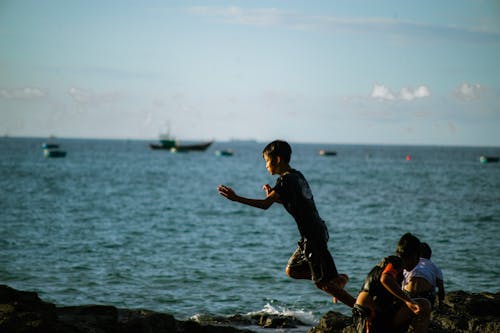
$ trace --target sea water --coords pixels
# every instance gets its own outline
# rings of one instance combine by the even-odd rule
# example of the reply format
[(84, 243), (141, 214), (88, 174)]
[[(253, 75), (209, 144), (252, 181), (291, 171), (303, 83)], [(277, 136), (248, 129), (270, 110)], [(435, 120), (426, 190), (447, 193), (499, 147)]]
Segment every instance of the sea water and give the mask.
[[(349, 315), (349, 309), (341, 304), (334, 305), (328, 295), (315, 288), (311, 282), (287, 279), (284, 269), (299, 237), (295, 222), (279, 204), (266, 211), (241, 205), (221, 197), (216, 189), (219, 184), (231, 185), (242, 196), (263, 198), (262, 184), (275, 184), (276, 178), (267, 173), (261, 153), (265, 143), (251, 142), (216, 142), (205, 152), (176, 153), (148, 149), (148, 141), (57, 139), (68, 155), (64, 158), (44, 158), (40, 139), (2, 138), (0, 144), (0, 283), (19, 289), (37, 291), (43, 299), (59, 306), (89, 304), (108, 304), (123, 308), (141, 308), (170, 313), (180, 319), (194, 316), (243, 314), (262, 311), (294, 315), (312, 325), (326, 312), (332, 309)], [(356, 295), (368, 271), (382, 258), (394, 252), (398, 239), (406, 232), (412, 232), (432, 247), (434, 262), (443, 270), (446, 290), (499, 291), (500, 163), (479, 164), (479, 155), (500, 155), (500, 148), (329, 145), (292, 143), (292, 166), (302, 171), (310, 183), (320, 215), (327, 223), (330, 233), (329, 246), (339, 271), (350, 275), (347, 291)], [(216, 149), (234, 149), (234, 156), (215, 156)], [(318, 156), (318, 149), (336, 150), (337, 156)]]

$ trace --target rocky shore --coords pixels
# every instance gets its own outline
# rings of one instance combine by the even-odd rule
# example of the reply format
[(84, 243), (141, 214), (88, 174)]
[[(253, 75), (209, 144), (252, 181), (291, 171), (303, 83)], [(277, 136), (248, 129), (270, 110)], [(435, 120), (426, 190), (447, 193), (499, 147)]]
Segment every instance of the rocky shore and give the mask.
[[(261, 331), (268, 329), (271, 333), (273, 328), (283, 332), (291, 331), (296, 332), (304, 326), (303, 332), (316, 333), (350, 333), (355, 331), (351, 328), (351, 318), (332, 311), (324, 315), (316, 327), (307, 327), (296, 318), (263, 313), (250, 316), (237, 315), (229, 317), (222, 317), (193, 320), (178, 320), (169, 314), (143, 310), (120, 309), (113, 306), (95, 305), (88, 305), (65, 307), (56, 307), (54, 304), (42, 301), (35, 292), (17, 290), (0, 284), (0, 332), (49, 332), (76, 333), (93, 332), (98, 333), (111, 332), (142, 333), (169, 332), (173, 333), (192, 332), (210, 333), (214, 332), (233, 333), (254, 332), (253, 326)], [(476, 332), (487, 333), (500, 332), (500, 293), (468, 293), (461, 291), (447, 293), (444, 306), (434, 312), (429, 333), (461, 333)]]

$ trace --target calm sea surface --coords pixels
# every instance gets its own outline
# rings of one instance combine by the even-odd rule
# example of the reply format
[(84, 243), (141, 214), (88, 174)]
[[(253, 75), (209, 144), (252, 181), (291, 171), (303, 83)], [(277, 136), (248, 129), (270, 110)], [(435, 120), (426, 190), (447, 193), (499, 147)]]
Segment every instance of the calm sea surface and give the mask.
[[(170, 313), (181, 319), (196, 315), (233, 315), (265, 310), (294, 314), (312, 323), (329, 310), (350, 313), (344, 305), (333, 305), (330, 297), (313, 287), (312, 282), (291, 280), (285, 276), (284, 269), (299, 237), (295, 222), (278, 204), (264, 211), (230, 202), (217, 194), (216, 187), (222, 183), (232, 186), (240, 195), (263, 198), (262, 184), (275, 184), (275, 178), (267, 173), (261, 155), (265, 143), (245, 142), (217, 142), (205, 152), (180, 154), (149, 150), (147, 141), (79, 140), (57, 140), (69, 155), (60, 159), (45, 159), (41, 147), (42, 139), (1, 138), (0, 144), (0, 282), (19, 289), (39, 291), (41, 298), (59, 305), (110, 304), (118, 307), (143, 308)], [(329, 245), (339, 270), (352, 277), (347, 289), (353, 294), (357, 293), (366, 274), (381, 258), (392, 253), (399, 238), (404, 232), (412, 232), (432, 246), (434, 262), (442, 268), (447, 290), (499, 291), (500, 271), (500, 163), (479, 164), (479, 155), (500, 155), (500, 148), (416, 147), (292, 144), (292, 166), (302, 171), (310, 183), (320, 214), (327, 223), (331, 236)], [(232, 148), (236, 153), (230, 157), (215, 156), (214, 150)], [(317, 155), (319, 149), (333, 149), (339, 153), (334, 158)], [(412, 161), (404, 160), (409, 153)]]

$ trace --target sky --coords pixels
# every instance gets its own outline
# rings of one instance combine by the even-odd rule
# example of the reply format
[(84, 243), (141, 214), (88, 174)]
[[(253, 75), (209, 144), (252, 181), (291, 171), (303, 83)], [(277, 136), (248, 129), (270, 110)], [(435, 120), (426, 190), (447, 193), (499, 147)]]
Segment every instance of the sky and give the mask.
[(319, 1), (279, 0), (214, 1), (104, 0), (0, 0), (0, 136), (135, 139), (157, 140), (159, 134), (168, 131), (179, 140), (250, 140), (267, 141), (277, 139), (308, 143), (441, 145), (500, 147), (500, 0), (380, 1), (373, 0)]

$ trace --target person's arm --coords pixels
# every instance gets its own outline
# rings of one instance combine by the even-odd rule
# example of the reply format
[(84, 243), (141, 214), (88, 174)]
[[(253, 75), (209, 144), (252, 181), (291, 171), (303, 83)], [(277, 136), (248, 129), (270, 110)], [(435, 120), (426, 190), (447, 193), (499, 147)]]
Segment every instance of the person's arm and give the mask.
[(243, 204), (262, 209), (267, 209), (275, 202), (279, 202), (279, 196), (277, 192), (273, 190), (269, 192), (266, 189), (267, 195), (265, 199), (253, 199), (240, 196), (235, 193), (234, 190), (229, 187), (224, 185), (219, 185), (218, 190), (219, 194), (223, 196), (232, 201), (235, 201)]
[(396, 297), (404, 302), (406, 306), (407, 306), (416, 314), (420, 313), (420, 308), (418, 304), (412, 301), (410, 297), (405, 293), (403, 291), (394, 276), (397, 275), (397, 270), (393, 267), (392, 263), (389, 263), (386, 268), (381, 275), (380, 281), (385, 288), (392, 294)]
[[(265, 184), (264, 186), (263, 184), (263, 189), (266, 193), (266, 196), (269, 196), (273, 190), (269, 184)], [(277, 194), (276, 199), (274, 202), (281, 204), (282, 204), (281, 198)]]

